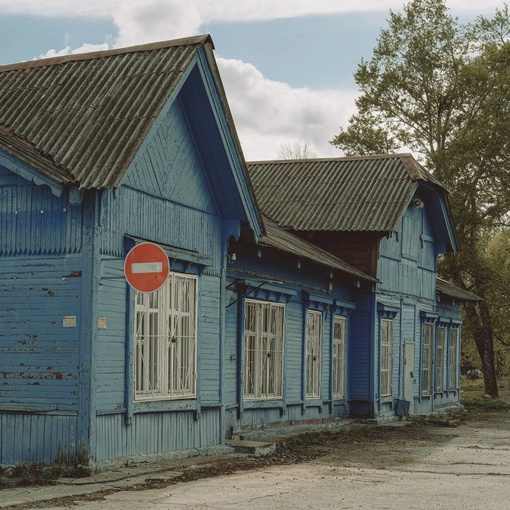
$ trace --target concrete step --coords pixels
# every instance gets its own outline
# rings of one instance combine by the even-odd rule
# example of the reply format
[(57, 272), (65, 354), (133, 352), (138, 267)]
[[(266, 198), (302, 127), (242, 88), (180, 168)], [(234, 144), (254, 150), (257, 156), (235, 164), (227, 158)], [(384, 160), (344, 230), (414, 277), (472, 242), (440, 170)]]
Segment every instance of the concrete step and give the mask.
[(263, 456), (268, 455), (272, 453), (276, 450), (276, 443), (269, 442), (253, 441), (238, 439), (225, 440), (225, 445), (233, 448), (236, 453), (241, 453), (253, 455), (258, 456)]

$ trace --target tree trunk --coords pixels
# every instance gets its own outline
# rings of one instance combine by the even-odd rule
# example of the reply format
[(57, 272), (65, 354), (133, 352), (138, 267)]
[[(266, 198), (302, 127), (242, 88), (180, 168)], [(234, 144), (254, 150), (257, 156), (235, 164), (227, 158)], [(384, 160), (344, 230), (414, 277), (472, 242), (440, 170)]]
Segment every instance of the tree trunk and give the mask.
[(489, 312), (485, 301), (482, 301), (477, 308), (471, 305), (466, 308), (466, 313), (481, 362), (484, 379), (484, 392), (492, 397), (498, 397), (498, 389), (494, 357), (493, 332)]

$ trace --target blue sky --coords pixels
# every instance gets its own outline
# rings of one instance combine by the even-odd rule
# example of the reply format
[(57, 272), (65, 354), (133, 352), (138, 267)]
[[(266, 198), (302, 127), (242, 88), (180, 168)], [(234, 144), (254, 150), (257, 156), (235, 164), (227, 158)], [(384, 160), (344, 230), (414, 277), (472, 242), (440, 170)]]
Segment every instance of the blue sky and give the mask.
[[(0, 65), (44, 57), (121, 47), (206, 33), (211, 33), (216, 48), (215, 53), (246, 159), (274, 159), (282, 145), (306, 142), (318, 157), (341, 156), (329, 142), (355, 111), (354, 101), (357, 94), (353, 74), (361, 57), (370, 58), (381, 28), (385, 27), (389, 9), (399, 10), (404, 2), (395, 0), (75, 0), (0, 0)], [(478, 14), (492, 15), (496, 7), (502, 7), (504, 3), (493, 0), (485, 0), (482, 7), (474, 0), (446, 0), (452, 14), (464, 20), (472, 19)]]

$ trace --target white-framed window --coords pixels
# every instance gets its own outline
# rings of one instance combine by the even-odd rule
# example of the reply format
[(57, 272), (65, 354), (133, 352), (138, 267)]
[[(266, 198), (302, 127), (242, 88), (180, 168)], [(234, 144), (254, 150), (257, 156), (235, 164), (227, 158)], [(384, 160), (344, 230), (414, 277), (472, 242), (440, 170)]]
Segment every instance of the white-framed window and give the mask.
[(442, 326), (438, 328), (437, 344), (436, 349), (436, 392), (441, 392), (444, 388), (444, 368), (445, 350), (446, 328)]
[(306, 355), (306, 397), (311, 398), (320, 398), (321, 376), (321, 359), (322, 315), (321, 311), (307, 310), (307, 317)]
[(334, 315), (333, 354), (333, 397), (336, 399), (344, 399), (346, 395), (345, 386), (346, 388), (346, 360), (345, 356), (346, 348), (346, 327), (347, 321), (346, 317), (338, 315)]
[(380, 358), (381, 396), (390, 396), (392, 391), (391, 387), (392, 371), (392, 357), (393, 323), (392, 319), (381, 319), (381, 354)]
[(158, 400), (195, 397), (196, 393), (196, 358), (197, 336), (196, 312), (197, 308), (197, 277), (189, 275), (170, 273), (168, 279), (160, 289), (152, 293), (135, 292), (135, 322), (134, 326), (135, 336), (134, 368), (135, 400)]
[(434, 341), (434, 324), (430, 323), (424, 323), (423, 326), (422, 359), (421, 382), (421, 387), (422, 395), (431, 395), (432, 391), (432, 356)]
[(458, 385), (457, 383), (458, 347), (458, 328), (451, 328), (449, 338), (449, 356), (448, 360), (449, 382), (448, 380), (450, 390), (456, 390)]
[(244, 332), (244, 398), (249, 399), (269, 399), (282, 398), (283, 390), (283, 358), (285, 305), (252, 300), (245, 300)]

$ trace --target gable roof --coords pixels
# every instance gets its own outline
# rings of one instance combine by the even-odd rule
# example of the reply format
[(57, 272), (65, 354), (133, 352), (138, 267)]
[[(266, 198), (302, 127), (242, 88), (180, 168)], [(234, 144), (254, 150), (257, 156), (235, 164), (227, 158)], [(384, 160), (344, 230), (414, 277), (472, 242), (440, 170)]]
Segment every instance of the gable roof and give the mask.
[(106, 188), (118, 186), (133, 158), (163, 107), (177, 87), (201, 48), (212, 43), (210, 36), (199, 36), (189, 38), (105, 51), (32, 61), (0, 67), (0, 147), (59, 183), (74, 183), (83, 188)]
[(291, 228), (296, 231), (370, 231), (385, 232), (395, 230), (419, 183), (426, 183), (446, 194), (444, 187), (409, 154), (355, 157), (248, 162), (248, 168), (259, 205), (263, 213), (276, 222), (280, 227)]
[[(115, 188), (120, 185), (136, 155), (168, 104), (179, 96), (186, 105), (190, 129), (199, 131), (195, 138), (199, 150), (208, 152), (203, 161), (215, 177), (209, 183), (223, 202), (222, 213), (226, 217), (238, 217), (240, 209), (256, 238), (262, 231), (262, 222), (254, 197), (240, 144), (213, 53), (214, 46), (209, 34), (188, 38), (104, 51), (32, 61), (0, 67), (0, 163), (35, 182), (49, 184), (58, 195), (63, 185), (70, 184), (87, 189)], [(197, 106), (193, 100), (193, 94), (202, 93)], [(197, 75), (204, 86), (197, 92)], [(214, 144), (215, 160), (207, 144)], [(201, 119), (206, 126), (197, 126)]]
[(326, 251), (300, 237), (280, 228), (273, 222), (264, 216), (263, 218), (265, 229), (265, 234), (260, 237), (258, 244), (264, 246), (308, 260), (323, 266), (343, 273), (364, 281), (376, 283), (378, 280), (364, 273)]

